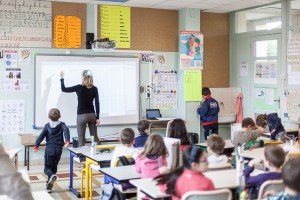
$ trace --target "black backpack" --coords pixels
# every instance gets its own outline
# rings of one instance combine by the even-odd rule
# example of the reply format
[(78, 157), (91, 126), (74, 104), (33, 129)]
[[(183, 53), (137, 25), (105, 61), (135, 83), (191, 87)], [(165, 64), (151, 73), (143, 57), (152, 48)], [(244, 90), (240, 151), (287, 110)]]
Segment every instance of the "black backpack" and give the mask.
[(188, 136), (191, 142), (191, 144), (197, 144), (199, 141), (199, 134), (198, 133), (194, 133), (190, 132), (189, 131)]

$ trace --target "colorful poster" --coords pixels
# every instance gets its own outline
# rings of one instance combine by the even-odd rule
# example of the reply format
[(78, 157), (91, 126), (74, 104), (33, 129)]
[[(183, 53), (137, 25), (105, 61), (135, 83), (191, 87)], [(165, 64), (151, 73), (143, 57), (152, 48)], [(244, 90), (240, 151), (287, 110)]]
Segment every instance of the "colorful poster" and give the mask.
[(13, 82), (13, 91), (18, 92), (25, 92), (29, 91), (30, 87), (30, 81), (28, 80), (23, 80), (15, 79)]
[(18, 57), (17, 50), (4, 50), (4, 55), (5, 67), (8, 68), (14, 68), (18, 67)]
[(6, 68), (6, 74), (5, 78), (8, 79), (19, 79), (23, 78), (21, 76), (21, 69), (19, 68)]
[(254, 68), (255, 74), (254, 79), (254, 83), (267, 84), (277, 84), (277, 61), (266, 61), (260, 60), (262, 61), (257, 61), (253, 64), (255, 65)]
[(203, 35), (201, 32), (191, 31), (181, 31), (180, 34), (180, 41), (179, 45), (180, 57), (180, 69), (203, 69)]
[(154, 70), (153, 77), (153, 88), (154, 99), (153, 104), (154, 108), (161, 109), (176, 109), (177, 107), (177, 71), (173, 70)]
[(201, 92), (202, 88), (202, 71), (200, 70), (185, 70), (184, 73), (184, 101), (200, 101), (202, 100), (202, 96)]
[(31, 50), (26, 48), (22, 48), (18, 50), (18, 58), (19, 64), (30, 64), (31, 62)]
[(0, 111), (1, 115), (0, 130), (0, 134), (7, 134), (24, 132), (25, 122), (25, 101), (23, 100), (0, 100)]
[(116, 48), (130, 48), (130, 27), (131, 29), (130, 18), (131, 14), (130, 7), (118, 6), (101, 5), (100, 10), (99, 8), (101, 21), (100, 24), (100, 34), (101, 38), (109, 38), (109, 40), (113, 40), (116, 41)]
[(65, 16), (57, 15), (59, 16), (55, 16), (54, 25), (54, 47), (59, 48), (80, 48), (81, 46), (81, 21), (79, 17), (75, 16)]
[(155, 64), (157, 68), (166, 68), (166, 54), (156, 54), (156, 57), (155, 62), (156, 60)]

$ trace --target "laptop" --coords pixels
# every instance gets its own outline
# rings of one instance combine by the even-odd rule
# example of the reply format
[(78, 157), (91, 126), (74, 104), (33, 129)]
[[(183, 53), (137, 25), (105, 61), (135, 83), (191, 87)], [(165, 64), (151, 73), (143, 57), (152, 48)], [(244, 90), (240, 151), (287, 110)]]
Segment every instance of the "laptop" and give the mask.
[(161, 114), (159, 109), (146, 109), (146, 118), (152, 120), (158, 120), (158, 118), (161, 118)]

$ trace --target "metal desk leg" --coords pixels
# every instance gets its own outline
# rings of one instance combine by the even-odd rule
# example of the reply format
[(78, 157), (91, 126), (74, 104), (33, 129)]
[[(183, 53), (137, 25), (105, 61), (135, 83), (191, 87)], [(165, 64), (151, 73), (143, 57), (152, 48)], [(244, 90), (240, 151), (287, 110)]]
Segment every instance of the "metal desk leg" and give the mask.
[(25, 144), (24, 147), (24, 166), (26, 166), (26, 158), (27, 160), (26, 154), (26, 150), (27, 148)]
[(27, 170), (29, 170), (29, 159), (30, 161), (29, 152), (29, 146), (27, 149), (27, 161), (26, 159), (27, 166)]
[(73, 158), (77, 156), (77, 155), (70, 151), (70, 179), (69, 190), (75, 194), (78, 199), (80, 197), (80, 193), (73, 188)]

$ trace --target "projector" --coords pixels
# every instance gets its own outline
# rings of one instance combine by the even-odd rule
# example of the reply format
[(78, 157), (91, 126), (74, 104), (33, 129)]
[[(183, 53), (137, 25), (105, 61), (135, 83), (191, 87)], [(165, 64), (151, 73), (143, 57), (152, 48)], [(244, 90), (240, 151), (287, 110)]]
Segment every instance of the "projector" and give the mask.
[(91, 44), (93, 49), (114, 49), (116, 46), (116, 42), (113, 40), (109, 40), (109, 38), (101, 38), (94, 40)]

